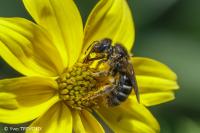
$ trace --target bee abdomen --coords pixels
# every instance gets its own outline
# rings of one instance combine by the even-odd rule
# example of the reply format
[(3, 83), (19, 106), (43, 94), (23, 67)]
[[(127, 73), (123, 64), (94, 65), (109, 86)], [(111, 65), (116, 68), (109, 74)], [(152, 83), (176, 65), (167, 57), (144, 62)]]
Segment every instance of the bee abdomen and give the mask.
[(125, 85), (121, 85), (123, 86), (120, 88), (120, 91), (126, 94), (127, 95), (129, 95), (132, 91), (132, 86)]
[(108, 97), (109, 105), (112, 106), (116, 106), (120, 104), (121, 102), (125, 101), (128, 97), (129, 96), (124, 93), (116, 90), (114, 91), (113, 91), (111, 96)]
[(118, 92), (118, 94), (116, 96), (119, 101), (121, 101), (121, 102), (126, 100), (128, 96), (124, 93), (122, 92)]

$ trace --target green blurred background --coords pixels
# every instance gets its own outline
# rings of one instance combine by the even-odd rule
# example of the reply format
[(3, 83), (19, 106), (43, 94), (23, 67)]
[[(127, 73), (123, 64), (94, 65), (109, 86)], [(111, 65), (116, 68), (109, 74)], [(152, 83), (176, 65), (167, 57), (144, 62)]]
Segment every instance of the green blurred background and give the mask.
[[(168, 65), (177, 73), (180, 86), (180, 90), (176, 93), (176, 100), (171, 102), (150, 108), (160, 123), (161, 127), (161, 133), (200, 133), (200, 80), (200, 64), (199, 60), (200, 54), (200, 0), (129, 0), (130, 7), (132, 9), (136, 27), (136, 41), (134, 49), (135, 56), (142, 56), (154, 58)], [(31, 18), (23, 7), (21, 0), (0, 0), (0, 17), (12, 17), (16, 16), (31, 19)], [(97, 0), (76, 0), (77, 3), (81, 11), (84, 21), (86, 20), (88, 14)], [(0, 78), (18, 76), (19, 74), (9, 67), (5, 62), (0, 59)], [(0, 132), (3, 132), (2, 127), (5, 125), (1, 125)]]

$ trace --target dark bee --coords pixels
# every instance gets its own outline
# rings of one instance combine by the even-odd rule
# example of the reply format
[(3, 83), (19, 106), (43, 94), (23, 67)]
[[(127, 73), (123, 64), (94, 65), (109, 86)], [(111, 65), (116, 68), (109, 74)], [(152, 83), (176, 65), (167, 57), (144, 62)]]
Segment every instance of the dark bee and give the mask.
[[(101, 64), (105, 62), (109, 64), (110, 68), (109, 69), (109, 75), (113, 76), (114, 77), (118, 77), (116, 82), (115, 83), (115, 84), (108, 88), (111, 90), (110, 95), (108, 95), (108, 102), (110, 106), (114, 106), (119, 105), (119, 104), (127, 99), (132, 90), (133, 87), (138, 101), (139, 103), (139, 95), (138, 88), (134, 72), (133, 66), (129, 60), (130, 60), (130, 56), (127, 51), (122, 45), (117, 43), (113, 46), (112, 45), (112, 40), (107, 38), (106, 38), (99, 41), (94, 42), (91, 49), (89, 53), (86, 57), (84, 61), (84, 63), (91, 62), (89, 61), (99, 60), (98, 63), (97, 67)], [(96, 54), (95, 58), (90, 57), (91, 52)]]
[(110, 95), (108, 95), (108, 104), (111, 106), (115, 106), (119, 105), (119, 104), (127, 99), (129, 95), (132, 91), (132, 87), (130, 79), (125, 75), (118, 75), (120, 76), (116, 86), (111, 86), (114, 88), (111, 88), (112, 90)]

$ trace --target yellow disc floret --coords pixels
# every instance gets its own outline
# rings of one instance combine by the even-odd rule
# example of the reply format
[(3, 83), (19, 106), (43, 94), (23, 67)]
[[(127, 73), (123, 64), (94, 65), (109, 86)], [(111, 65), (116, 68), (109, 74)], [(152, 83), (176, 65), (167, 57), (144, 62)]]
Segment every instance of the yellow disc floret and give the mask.
[(101, 82), (98, 83), (99, 76), (101, 76), (102, 75), (98, 75), (98, 71), (96, 69), (88, 67), (90, 66), (86, 64), (76, 63), (72, 68), (65, 70), (61, 76), (57, 79), (57, 81), (59, 88), (59, 93), (61, 100), (63, 100), (65, 104), (66, 104), (72, 108), (79, 109), (89, 109), (93, 107), (97, 107), (99, 105), (97, 105), (100, 92), (103, 90), (100, 89)]

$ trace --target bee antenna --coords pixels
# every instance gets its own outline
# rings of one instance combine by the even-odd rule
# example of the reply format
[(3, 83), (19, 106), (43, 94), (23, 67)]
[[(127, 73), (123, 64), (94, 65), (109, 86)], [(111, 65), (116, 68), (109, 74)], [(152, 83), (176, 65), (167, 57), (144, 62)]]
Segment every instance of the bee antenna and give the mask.
[(98, 41), (94, 41), (94, 42), (90, 44), (88, 48), (86, 49), (85, 53), (86, 55), (86, 53), (90, 48), (90, 47), (96, 43), (100, 42)]

